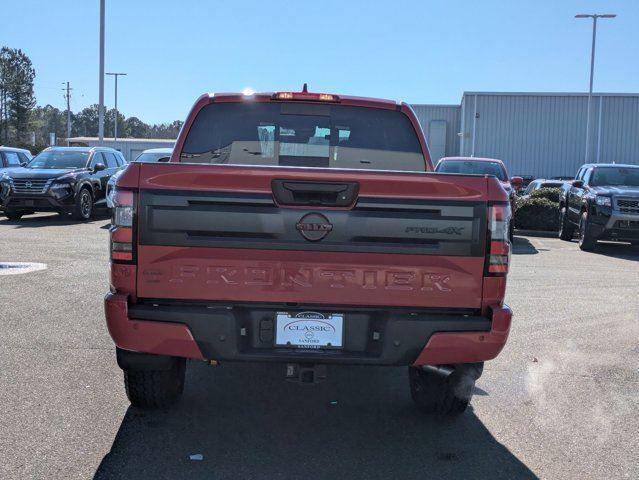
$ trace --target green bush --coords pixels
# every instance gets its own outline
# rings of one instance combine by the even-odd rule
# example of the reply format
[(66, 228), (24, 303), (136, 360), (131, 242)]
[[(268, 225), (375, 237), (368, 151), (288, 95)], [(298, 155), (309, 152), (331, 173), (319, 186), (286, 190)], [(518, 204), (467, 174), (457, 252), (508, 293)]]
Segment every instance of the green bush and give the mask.
[(531, 198), (545, 198), (555, 203), (559, 203), (559, 199), (561, 192), (561, 188), (542, 188), (532, 192), (530, 195)]
[[(521, 198), (517, 200), (517, 209), (515, 215), (515, 228), (533, 230), (557, 231), (559, 227), (559, 204), (546, 198), (534, 197), (532, 196), (528, 198)], [(557, 190), (555, 189), (541, 189), (538, 191), (547, 190)]]

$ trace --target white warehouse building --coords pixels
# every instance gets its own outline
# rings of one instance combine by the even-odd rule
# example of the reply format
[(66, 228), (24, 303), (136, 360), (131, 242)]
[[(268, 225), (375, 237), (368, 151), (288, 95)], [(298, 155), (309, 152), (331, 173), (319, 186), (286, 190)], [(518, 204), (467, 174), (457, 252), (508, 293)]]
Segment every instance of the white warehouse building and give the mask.
[[(116, 140), (113, 138), (104, 138), (102, 146), (113, 148), (121, 152), (129, 163), (145, 150), (155, 148), (173, 148), (175, 144), (175, 140), (169, 139), (156, 139), (134, 138), (119, 138)], [(87, 146), (92, 147), (101, 145), (98, 137), (73, 137), (68, 139), (70, 146)]]
[[(460, 105), (412, 105), (419, 119), (429, 144), (432, 156), (435, 161), (442, 157), (459, 155), (497, 158), (504, 161), (511, 175), (528, 175), (536, 177), (570, 176), (575, 174), (579, 166), (586, 162), (587, 93), (528, 93), (464, 92)], [(601, 162), (639, 164), (639, 94), (621, 94), (595, 93), (592, 98), (589, 151), (588, 162)]]

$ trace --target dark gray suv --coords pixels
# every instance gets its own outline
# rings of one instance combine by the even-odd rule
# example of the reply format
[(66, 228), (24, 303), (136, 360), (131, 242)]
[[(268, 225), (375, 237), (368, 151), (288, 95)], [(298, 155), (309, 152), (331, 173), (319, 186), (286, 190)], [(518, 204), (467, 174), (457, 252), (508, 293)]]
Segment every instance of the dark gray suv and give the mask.
[(88, 220), (93, 215), (95, 208), (106, 208), (105, 191), (110, 177), (126, 165), (126, 161), (120, 152), (114, 149), (102, 147), (51, 147), (44, 150), (23, 167), (10, 169), (0, 174), (0, 208), (9, 219), (14, 220), (20, 219), (23, 215), (43, 211), (54, 211), (64, 214), (71, 214), (76, 220)]
[(560, 226), (559, 237), (564, 240), (571, 240), (575, 232), (578, 231), (580, 249), (591, 250), (595, 248), (598, 240), (616, 240), (639, 244), (639, 165), (607, 164), (588, 164), (581, 167), (573, 181), (564, 186), (560, 199)]

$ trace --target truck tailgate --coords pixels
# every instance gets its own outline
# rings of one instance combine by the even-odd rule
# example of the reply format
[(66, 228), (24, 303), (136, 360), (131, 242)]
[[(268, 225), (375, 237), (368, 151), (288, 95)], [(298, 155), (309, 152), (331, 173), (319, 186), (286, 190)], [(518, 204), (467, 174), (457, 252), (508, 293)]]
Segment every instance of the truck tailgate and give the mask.
[[(204, 301), (347, 305), (480, 308), (481, 304), (486, 234), (487, 179), (483, 177), (370, 171), (173, 164), (141, 164), (140, 169), (138, 208), (137, 297)], [(353, 200), (343, 206), (339, 200), (321, 201), (323, 188), (338, 191), (345, 184)], [(289, 191), (280, 192), (282, 186), (299, 190), (295, 200), (287, 203)]]

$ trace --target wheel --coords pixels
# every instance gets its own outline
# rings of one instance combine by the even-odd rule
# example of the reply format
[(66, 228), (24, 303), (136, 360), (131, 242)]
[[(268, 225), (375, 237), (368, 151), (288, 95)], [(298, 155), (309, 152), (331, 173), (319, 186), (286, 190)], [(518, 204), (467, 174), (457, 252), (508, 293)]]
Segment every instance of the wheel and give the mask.
[(9, 220), (14, 221), (20, 220), (24, 214), (24, 212), (4, 212), (5, 215)]
[(587, 212), (583, 212), (581, 218), (579, 227), (580, 233), (579, 246), (581, 250), (586, 251), (591, 251), (595, 249), (597, 242), (589, 233), (588, 228), (588, 216)]
[(73, 219), (85, 221), (91, 218), (93, 211), (93, 198), (91, 193), (88, 188), (82, 188), (76, 198), (75, 205), (72, 214)]
[(574, 226), (570, 224), (567, 218), (566, 212), (566, 208), (565, 206), (560, 209), (559, 228), (559, 239), (567, 241), (571, 241), (574, 235), (574, 230), (575, 230)]
[(450, 415), (458, 415), (465, 411), (472, 397), (476, 380), (480, 377), (483, 370), (483, 363), (455, 365), (453, 372), (448, 375), (429, 370), (425, 370), (418, 367), (409, 367), (409, 382), (412, 399), (421, 411), (429, 414)]
[(128, 368), (123, 370), (124, 376), (124, 383), (127, 396), (131, 404), (136, 407), (152, 409), (165, 407), (174, 403), (179, 397), (183, 391), (185, 376), (185, 369), (186, 361), (182, 358), (174, 358), (170, 368), (159, 370), (137, 370)]

